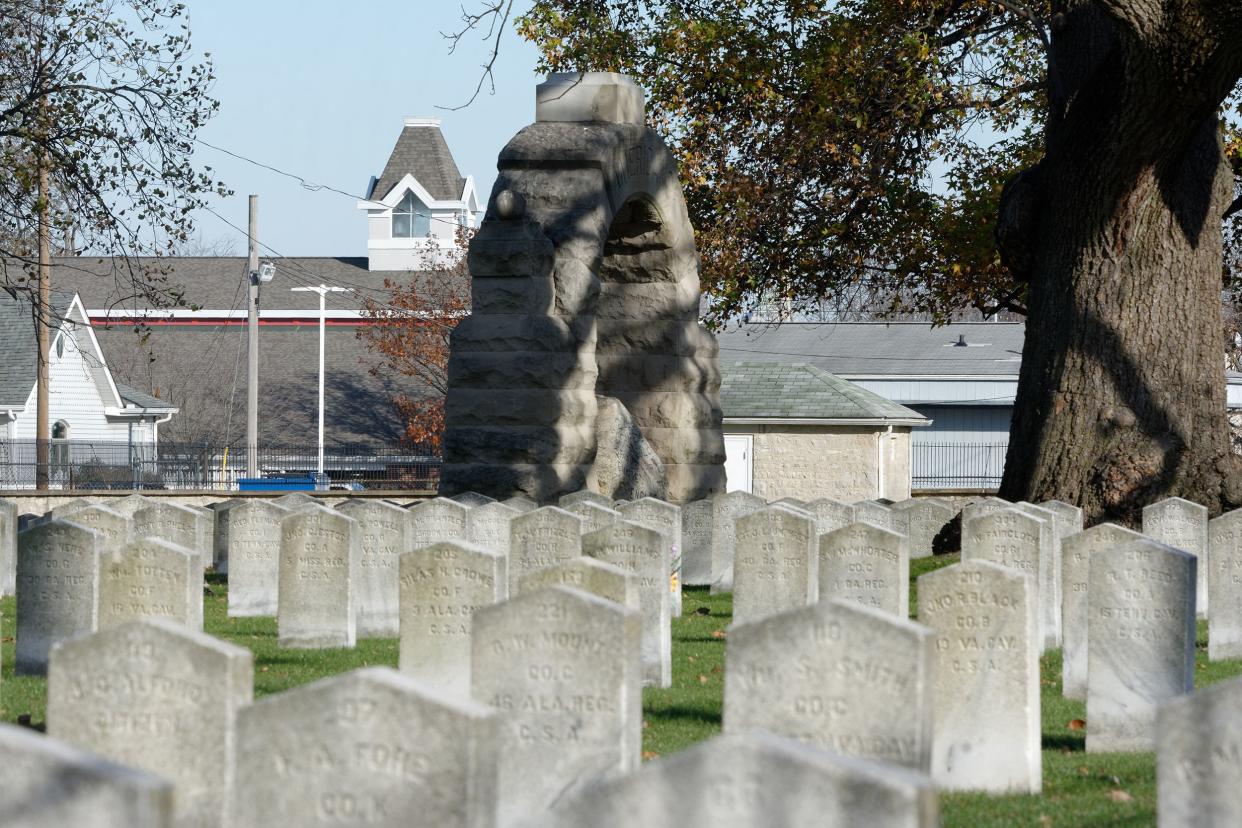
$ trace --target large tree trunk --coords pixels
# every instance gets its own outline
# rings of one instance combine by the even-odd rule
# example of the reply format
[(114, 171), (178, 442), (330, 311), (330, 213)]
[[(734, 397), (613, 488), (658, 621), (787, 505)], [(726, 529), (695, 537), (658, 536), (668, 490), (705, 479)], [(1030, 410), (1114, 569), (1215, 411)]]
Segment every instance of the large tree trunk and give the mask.
[(1144, 3), (1071, 1), (1055, 20), (1049, 70), (1050, 108), (1044, 160), (1011, 182), (1005, 193), (997, 235), (1008, 264), (1030, 282), (1027, 330), (1002, 494), (1009, 499), (1041, 500), (1054, 497), (1081, 505), (1092, 518), (1132, 518), (1143, 505), (1170, 494), (1201, 502), (1214, 511), (1242, 500), (1242, 486), (1228, 440), (1220, 311), (1222, 260), (1221, 218), (1230, 200), (1232, 178), (1222, 156), (1217, 109), (1237, 80), (1242, 63), (1232, 42), (1220, 43), (1220, 25), (1185, 11), (1195, 3)]

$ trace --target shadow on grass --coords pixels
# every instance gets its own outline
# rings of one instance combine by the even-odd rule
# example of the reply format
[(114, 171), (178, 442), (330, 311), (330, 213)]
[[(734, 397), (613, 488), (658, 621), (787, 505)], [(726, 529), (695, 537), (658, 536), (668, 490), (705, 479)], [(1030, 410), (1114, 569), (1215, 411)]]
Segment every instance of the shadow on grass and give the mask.
[(716, 727), (721, 726), (722, 716), (719, 710), (678, 705), (674, 705), (667, 707), (653, 707), (645, 712), (645, 718), (649, 720), (680, 721), (691, 722)]
[(1085, 752), (1085, 737), (1058, 734), (1056, 735), (1049, 735), (1045, 734), (1042, 739), (1042, 750), (1052, 750), (1076, 752)]

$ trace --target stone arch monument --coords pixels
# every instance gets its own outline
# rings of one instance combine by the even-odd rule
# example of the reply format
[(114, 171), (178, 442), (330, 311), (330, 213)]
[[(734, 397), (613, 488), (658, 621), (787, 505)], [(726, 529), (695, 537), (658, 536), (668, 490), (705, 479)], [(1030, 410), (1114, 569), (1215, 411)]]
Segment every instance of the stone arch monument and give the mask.
[(554, 74), (536, 90), (536, 122), (520, 131), (500, 153), (497, 178), (481, 228), (471, 243), (472, 312), (453, 333), (449, 368), (441, 494), (472, 490), (500, 497), (521, 493), (542, 502), (585, 487), (619, 499), (657, 495), (684, 502), (725, 490), (716, 338), (698, 323), (700, 297), (697, 253), (673, 156), (656, 133), (644, 125), (644, 93), (627, 77), (608, 73)]

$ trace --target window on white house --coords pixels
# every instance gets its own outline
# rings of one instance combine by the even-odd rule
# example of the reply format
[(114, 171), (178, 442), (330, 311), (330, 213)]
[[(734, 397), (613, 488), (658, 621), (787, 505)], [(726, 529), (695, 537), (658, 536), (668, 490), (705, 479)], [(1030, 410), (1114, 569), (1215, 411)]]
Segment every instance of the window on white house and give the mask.
[(392, 238), (417, 238), (429, 236), (431, 216), (429, 208), (418, 199), (412, 191), (408, 191), (400, 203), (393, 209), (392, 218)]
[(51, 426), (51, 434), (52, 444), (50, 448), (49, 462), (54, 465), (67, 465), (69, 461), (69, 447), (68, 443), (69, 433), (69, 425), (64, 421), (58, 421)]

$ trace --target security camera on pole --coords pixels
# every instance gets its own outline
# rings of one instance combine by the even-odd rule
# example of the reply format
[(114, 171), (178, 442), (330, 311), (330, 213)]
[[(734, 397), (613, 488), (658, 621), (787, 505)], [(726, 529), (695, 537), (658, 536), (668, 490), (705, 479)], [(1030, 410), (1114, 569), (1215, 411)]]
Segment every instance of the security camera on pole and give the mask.
[(319, 322), (319, 361), (318, 416), (318, 448), (317, 487), (324, 478), (324, 420), (325, 378), (324, 357), (325, 323), (326, 314), (325, 299), (328, 293), (337, 293), (352, 292), (352, 288), (332, 287), (321, 284), (317, 286), (300, 287), (290, 288), (295, 292), (314, 292), (319, 294), (320, 305)]

